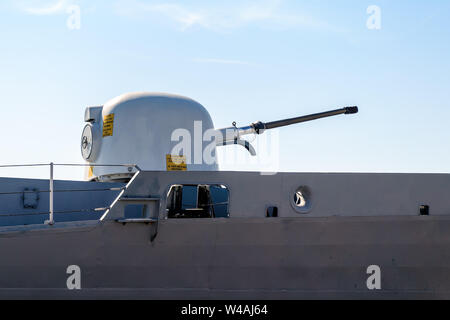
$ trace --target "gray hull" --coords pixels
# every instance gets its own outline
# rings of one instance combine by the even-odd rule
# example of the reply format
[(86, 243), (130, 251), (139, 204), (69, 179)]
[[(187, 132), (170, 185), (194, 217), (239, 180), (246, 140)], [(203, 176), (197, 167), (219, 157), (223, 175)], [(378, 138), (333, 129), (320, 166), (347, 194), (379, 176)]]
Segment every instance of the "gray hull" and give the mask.
[[(154, 241), (150, 241), (153, 226), (142, 224), (122, 224), (112, 221), (67, 223), (57, 227), (0, 233), (0, 299), (24, 298), (127, 299), (356, 299), (419, 299), (450, 299), (450, 217), (388, 216), (372, 217), (275, 218), (198, 219), (180, 220), (163, 220), (159, 222), (158, 233)], [(66, 283), (69, 276), (66, 272), (68, 265), (78, 265), (81, 269), (81, 290), (68, 290)], [(368, 278), (367, 269), (371, 264), (381, 267), (381, 290), (368, 290), (366, 282)]]

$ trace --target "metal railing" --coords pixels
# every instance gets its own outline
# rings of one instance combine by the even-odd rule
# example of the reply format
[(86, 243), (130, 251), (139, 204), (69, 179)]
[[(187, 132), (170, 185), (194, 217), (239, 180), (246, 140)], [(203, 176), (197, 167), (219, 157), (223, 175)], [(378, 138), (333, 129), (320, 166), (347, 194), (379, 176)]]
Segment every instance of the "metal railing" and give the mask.
[[(49, 193), (49, 212), (35, 213), (0, 214), (0, 217), (20, 216), (31, 215), (49, 214), (49, 219), (44, 223), (51, 226), (55, 224), (54, 213), (68, 213), (83, 212), (102, 211), (106, 211), (110, 209), (109, 207), (105, 208), (99, 208), (75, 210), (57, 211), (54, 210), (54, 197), (55, 193), (66, 192), (87, 192), (110, 191), (122, 191), (127, 187), (114, 188), (88, 189), (77, 189), (55, 190), (54, 187), (54, 166), (61, 166), (84, 167), (124, 167), (136, 169), (135, 175), (141, 171), (137, 165), (133, 164), (56, 164), (52, 162), (48, 164), (36, 164), (4, 165), (0, 165), (0, 168), (9, 168), (32, 167), (42, 167), (49, 166), (49, 190), (39, 191), (41, 193)], [(22, 191), (20, 192), (0, 192), (0, 195), (9, 195), (31, 193), (35, 193), (35, 191)]]

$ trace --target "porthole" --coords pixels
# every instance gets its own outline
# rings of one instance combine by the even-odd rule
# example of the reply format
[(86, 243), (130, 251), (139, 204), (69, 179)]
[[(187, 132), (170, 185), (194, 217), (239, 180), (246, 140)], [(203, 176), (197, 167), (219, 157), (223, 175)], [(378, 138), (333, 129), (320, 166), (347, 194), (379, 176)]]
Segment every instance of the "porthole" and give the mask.
[(291, 203), (293, 207), (297, 212), (302, 213), (309, 213), (312, 208), (312, 194), (310, 190), (307, 186), (302, 186), (298, 188), (291, 194)]

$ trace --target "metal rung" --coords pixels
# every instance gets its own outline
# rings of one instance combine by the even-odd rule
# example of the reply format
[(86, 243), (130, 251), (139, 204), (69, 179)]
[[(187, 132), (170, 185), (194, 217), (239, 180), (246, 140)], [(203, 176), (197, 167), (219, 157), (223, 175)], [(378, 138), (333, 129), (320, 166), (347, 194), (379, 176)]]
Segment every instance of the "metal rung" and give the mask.
[(117, 222), (125, 224), (128, 223), (147, 223), (145, 224), (155, 223), (159, 220), (151, 218), (150, 218), (136, 218), (132, 219), (122, 219), (116, 220)]

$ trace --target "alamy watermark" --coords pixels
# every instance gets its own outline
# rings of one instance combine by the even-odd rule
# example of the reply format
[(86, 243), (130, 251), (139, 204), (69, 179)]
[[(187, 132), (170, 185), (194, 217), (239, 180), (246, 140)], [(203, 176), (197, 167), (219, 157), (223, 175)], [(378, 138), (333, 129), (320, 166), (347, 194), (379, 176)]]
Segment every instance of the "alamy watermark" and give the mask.
[(66, 25), (69, 30), (80, 30), (81, 28), (81, 7), (78, 5), (71, 5), (67, 7), (66, 12), (69, 15), (66, 22)]
[(367, 9), (367, 13), (369, 16), (367, 20), (366, 25), (369, 30), (381, 30), (382, 24), (381, 15), (381, 9), (379, 6), (375, 5), (370, 5)]
[(381, 268), (377, 265), (372, 265), (368, 267), (366, 273), (371, 276), (369, 276), (366, 282), (367, 288), (370, 290), (381, 290)]
[[(375, 290), (381, 290), (381, 268), (377, 265), (371, 265), (367, 268), (366, 272), (369, 276), (366, 282), (367, 289), (372, 291)], [(66, 272), (70, 276), (67, 278), (66, 285), (68, 290), (81, 290), (81, 268), (77, 265), (71, 265), (67, 267)]]
[(211, 129), (203, 130), (203, 125), (202, 121), (194, 121), (194, 126), (193, 130), (182, 128), (175, 129), (171, 135), (171, 142), (173, 146), (171, 150), (171, 155), (184, 156), (177, 161), (185, 161), (186, 164), (214, 166), (219, 164), (228, 168), (237, 167), (241, 170), (262, 171), (269, 173), (275, 173), (279, 171), (280, 138), (278, 130), (269, 130), (260, 135), (250, 133), (240, 134), (238, 128), (231, 128), (219, 130)]
[(77, 265), (71, 265), (67, 267), (66, 272), (69, 276), (67, 279), (66, 284), (68, 289), (71, 290), (80, 290), (81, 288), (81, 268)]

